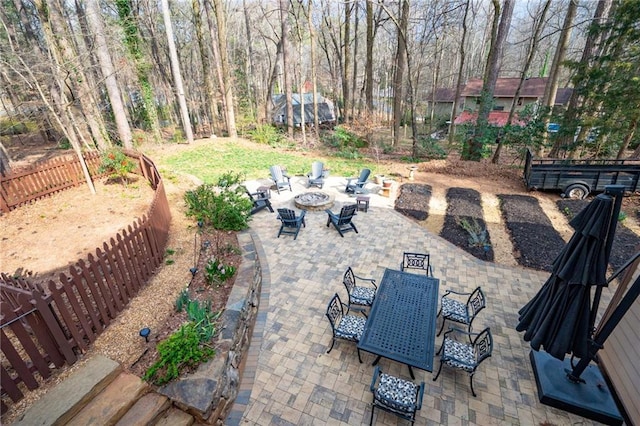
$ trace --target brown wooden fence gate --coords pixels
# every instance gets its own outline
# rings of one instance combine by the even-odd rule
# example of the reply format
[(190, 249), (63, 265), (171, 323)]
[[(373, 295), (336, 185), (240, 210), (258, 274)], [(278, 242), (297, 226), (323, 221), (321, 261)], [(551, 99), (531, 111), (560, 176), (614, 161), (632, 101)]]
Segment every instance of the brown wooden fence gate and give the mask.
[[(127, 155), (137, 160), (139, 166), (136, 172), (147, 179), (155, 191), (153, 201), (146, 214), (99, 247), (85, 259), (81, 259), (54, 280), (44, 283), (0, 273), (0, 344), (2, 355), (0, 374), (2, 395), (17, 401), (23, 397), (22, 386), (32, 389), (38, 388), (37, 375), (46, 380), (54, 369), (75, 362), (78, 354), (87, 350), (90, 345), (146, 283), (162, 262), (170, 224), (170, 212), (163, 183), (152, 161), (142, 154), (126, 151)], [(0, 183), (3, 211), (10, 211), (26, 203), (84, 183), (78, 159), (65, 158), (38, 165), (30, 173), (25, 170), (3, 177)], [(92, 154), (86, 157), (95, 176), (100, 158)], [(2, 413), (8, 408), (3, 399)]]

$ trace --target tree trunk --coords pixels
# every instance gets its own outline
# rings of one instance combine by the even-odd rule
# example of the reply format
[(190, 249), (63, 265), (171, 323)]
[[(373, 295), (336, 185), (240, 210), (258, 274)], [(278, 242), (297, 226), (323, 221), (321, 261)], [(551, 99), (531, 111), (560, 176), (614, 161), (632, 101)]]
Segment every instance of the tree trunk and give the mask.
[(351, 28), (350, 29), (351, 22), (352, 2), (344, 2), (345, 13), (343, 47), (343, 58), (342, 81), (343, 103), (343, 109), (344, 121), (345, 123), (350, 122), (349, 111), (350, 113), (350, 84), (349, 86), (350, 76), (349, 69), (351, 58), (350, 44), (351, 42), (350, 36)]
[(200, 58), (202, 66), (202, 70), (204, 87), (204, 101), (210, 127), (210, 136), (215, 136), (217, 130), (216, 126), (217, 122), (216, 96), (211, 76), (210, 60), (207, 53), (204, 32), (202, 27), (203, 19), (199, 0), (192, 0), (192, 8), (194, 12), (194, 19), (196, 36)]
[(292, 98), (292, 89), (290, 79), (288, 61), (288, 53), (289, 11), (289, 4), (288, 0), (280, 0), (281, 26), (282, 55), (283, 69), (284, 85), (286, 101), (286, 117), (287, 133), (290, 138), (293, 138), (294, 134), (294, 124)]
[[(542, 106), (546, 109), (544, 123), (546, 129), (553, 111), (557, 92), (560, 69), (564, 60), (570, 36), (572, 30), (573, 20), (576, 14), (578, 4), (578, 0), (570, 0), (568, 9), (565, 18), (552, 63), (549, 78), (545, 90)], [(542, 155), (541, 146), (537, 153), (540, 157)]]
[[(617, 154), (616, 159), (622, 159), (630, 143), (633, 139), (637, 126), (639, 117), (637, 117), (631, 121), (622, 143)], [(635, 150), (638, 151), (638, 149)]]
[(233, 81), (229, 64), (229, 59), (227, 49), (226, 20), (225, 15), (225, 11), (221, 0), (213, 0), (215, 14), (218, 31), (218, 41), (220, 57), (220, 62), (223, 80), (225, 83), (224, 87), (225, 109), (227, 120), (227, 129), (230, 138), (237, 138), (237, 131), (235, 119), (235, 113), (233, 99)]
[[(357, 79), (358, 69), (358, 60), (357, 62), (358, 55), (359, 39), (358, 35), (359, 23), (359, 15), (356, 9), (355, 17), (354, 40), (353, 63), (352, 82), (351, 86), (349, 99), (351, 100), (351, 110), (350, 114), (352, 121), (355, 116), (356, 100), (355, 94), (356, 94)], [(354, 2), (354, 7), (358, 8), (357, 7), (357, 2)], [(357, 107), (360, 109), (360, 106)]]
[[(213, 6), (209, 0), (204, 1), (206, 15), (210, 33), (212, 53), (215, 66), (216, 78), (217, 80), (221, 98), (222, 109), (226, 111), (226, 100), (224, 95), (225, 91), (225, 84), (222, 71), (218, 41), (218, 35), (216, 30), (216, 26), (213, 15), (216, 15), (211, 10)], [(228, 118), (225, 111), (224, 116), (225, 126), (228, 130)], [(219, 116), (218, 112), (218, 108), (216, 108), (216, 115)]]
[(487, 61), (487, 66), (480, 101), (477, 120), (473, 136), (468, 142), (467, 148), (463, 150), (463, 159), (469, 160), (478, 161), (482, 158), (488, 124), (488, 117), (492, 108), (493, 100), (493, 95), (497, 78), (499, 73), (503, 47), (508, 33), (514, 6), (514, 0), (504, 0), (502, 13), (500, 13), (500, 6), (497, 0), (493, 0), (495, 12), (494, 21), (494, 30), (496, 21), (499, 19), (499, 23), (497, 27), (497, 31), (492, 31), (492, 42)]
[(282, 38), (280, 38), (277, 43), (276, 50), (275, 59), (269, 79), (266, 93), (265, 106), (265, 115), (268, 122), (271, 123), (272, 121), (272, 97), (273, 89), (275, 85), (277, 80), (278, 74), (277, 74), (279, 67), (278, 65), (282, 50)]
[(103, 20), (100, 14), (100, 8), (98, 0), (87, 0), (86, 4), (87, 10), (87, 21), (92, 33), (95, 38), (96, 47), (95, 52), (98, 59), (112, 109), (119, 137), (124, 147), (129, 149), (133, 149), (132, 134), (125, 107), (117, 81), (115, 69), (108, 48)]
[(401, 14), (399, 25), (397, 29), (397, 38), (396, 61), (395, 60), (396, 70), (394, 81), (393, 120), (393, 145), (398, 146), (400, 139), (400, 125), (402, 118), (402, 107), (403, 89), (404, 75), (406, 56), (406, 41), (404, 37), (408, 23), (409, 5), (409, 0), (404, 0), (400, 3), (401, 9)]
[(310, 36), (311, 73), (313, 95), (314, 132), (317, 140), (319, 140), (319, 128), (320, 126), (318, 112), (317, 85), (316, 53), (315, 38), (316, 38), (315, 29), (312, 21), (313, 11), (313, 0), (309, 0), (308, 4), (307, 19), (307, 23)]
[[(510, 109), (506, 124), (506, 126), (511, 125), (516, 109), (521, 91), (529, 69), (536, 52), (539, 38), (545, 19), (546, 15), (551, 3), (551, 0), (546, 0), (542, 11), (538, 21), (534, 24), (534, 30), (527, 54), (527, 58), (523, 69), (521, 75)], [(492, 160), (493, 165), (498, 163), (503, 145), (503, 141), (501, 133), (498, 137), (497, 145)]]
[(173, 76), (175, 89), (180, 111), (180, 115), (187, 142), (188, 143), (193, 143), (193, 133), (187, 107), (182, 76), (175, 43), (169, 7), (168, 0), (162, 0), (161, 3), (164, 22), (167, 39), (172, 72)]
[(471, 0), (467, 0), (465, 4), (465, 9), (462, 24), (463, 29), (459, 52), (460, 52), (460, 64), (458, 71), (455, 93), (452, 108), (448, 133), (448, 141), (450, 145), (453, 144), (455, 136), (455, 126), (454, 122), (457, 115), (458, 105), (464, 83), (463, 79), (465, 62), (466, 57), (465, 52), (465, 45), (467, 33), (467, 17)]
[(365, 74), (366, 72), (365, 81), (365, 99), (368, 115), (372, 113), (374, 108), (373, 103), (373, 57), (374, 39), (373, 0), (366, 0), (366, 55)]
[(245, 28), (247, 40), (246, 39), (248, 56), (247, 60), (248, 62), (248, 71), (246, 74), (246, 80), (248, 95), (248, 101), (252, 115), (255, 110), (257, 119), (257, 100), (258, 98), (255, 81), (251, 79), (256, 77), (255, 68), (253, 63), (254, 53), (252, 42), (252, 37), (251, 24), (247, 6), (246, 0), (243, 0), (243, 8), (245, 24)]

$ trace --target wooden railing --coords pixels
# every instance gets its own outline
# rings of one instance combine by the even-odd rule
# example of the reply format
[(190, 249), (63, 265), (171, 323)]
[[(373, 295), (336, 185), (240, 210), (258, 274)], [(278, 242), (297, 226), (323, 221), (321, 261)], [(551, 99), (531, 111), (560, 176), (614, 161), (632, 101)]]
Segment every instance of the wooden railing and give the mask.
[[(43, 379), (49, 378), (53, 369), (76, 362), (77, 355), (87, 350), (91, 344), (146, 283), (163, 260), (164, 248), (167, 242), (170, 222), (170, 211), (163, 183), (152, 161), (143, 155), (127, 151), (127, 155), (137, 160), (139, 165), (135, 172), (145, 177), (155, 190), (154, 198), (146, 214), (96, 249), (95, 253), (77, 261), (68, 271), (44, 283), (0, 273), (0, 329), (2, 360), (0, 375), (2, 393), (15, 402), (23, 397), (22, 385), (32, 390), (38, 387), (37, 374)], [(81, 173), (78, 178), (79, 163), (74, 166), (69, 158), (35, 167), (31, 176), (26, 170), (2, 179), (2, 194), (8, 210), (67, 188), (84, 184)], [(4, 413), (7, 407), (3, 399), (1, 408)], [(90, 169), (97, 170), (97, 161)]]

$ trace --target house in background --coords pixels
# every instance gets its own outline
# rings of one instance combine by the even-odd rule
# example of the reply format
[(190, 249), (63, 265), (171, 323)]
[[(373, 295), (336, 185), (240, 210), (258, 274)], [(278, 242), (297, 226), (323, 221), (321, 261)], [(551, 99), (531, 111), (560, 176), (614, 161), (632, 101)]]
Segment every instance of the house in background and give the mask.
[[(494, 102), (493, 109), (489, 115), (489, 124), (500, 127), (505, 125), (513, 102), (520, 79), (516, 78), (498, 78), (494, 92)], [(459, 106), (454, 123), (454, 125), (475, 123), (483, 84), (483, 79), (469, 79), (462, 90)], [(529, 105), (539, 105), (543, 97), (548, 77), (536, 77), (525, 80), (515, 104), (517, 113), (523, 110)], [(450, 114), (453, 103), (455, 89), (436, 89), (436, 101), (433, 106), (434, 111), (443, 111), (443, 114)], [(557, 90), (555, 106), (566, 106), (573, 89), (561, 88)], [(524, 125), (523, 121), (517, 120), (517, 114), (513, 124)], [(448, 99), (443, 96), (450, 92), (452, 93)]]
[[(313, 93), (304, 93), (302, 94), (296, 93), (292, 95), (294, 127), (300, 127), (302, 122), (302, 117), (301, 113), (302, 109), (301, 104), (304, 104), (304, 119), (305, 125), (314, 125)], [(318, 114), (318, 120), (320, 125), (333, 125), (336, 121), (336, 117), (333, 102), (325, 98), (317, 92)], [(286, 125), (286, 96), (282, 94), (273, 95), (272, 123), (276, 125)]]
[[(455, 88), (437, 88), (434, 92), (430, 93), (426, 99), (428, 115), (435, 117), (450, 117), (454, 102), (455, 92)], [(462, 103), (462, 98), (458, 102), (459, 108)]]

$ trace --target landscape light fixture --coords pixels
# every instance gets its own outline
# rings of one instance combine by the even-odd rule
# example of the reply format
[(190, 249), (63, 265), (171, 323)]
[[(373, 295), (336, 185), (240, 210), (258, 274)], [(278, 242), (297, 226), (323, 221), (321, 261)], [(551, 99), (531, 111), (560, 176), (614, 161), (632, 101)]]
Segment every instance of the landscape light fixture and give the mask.
[(147, 327), (140, 329), (139, 334), (140, 336), (145, 338), (145, 342), (149, 343), (149, 336), (151, 331), (150, 328)]

